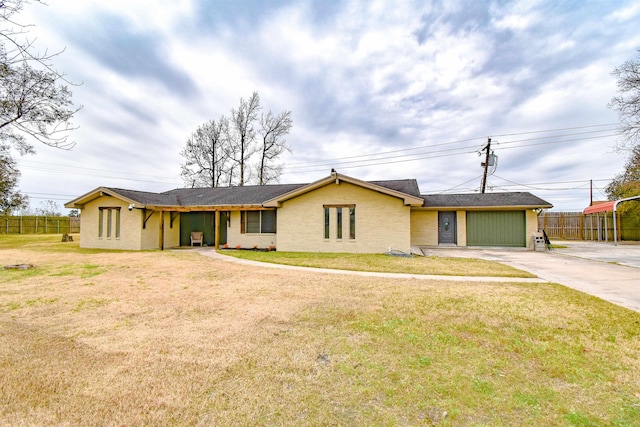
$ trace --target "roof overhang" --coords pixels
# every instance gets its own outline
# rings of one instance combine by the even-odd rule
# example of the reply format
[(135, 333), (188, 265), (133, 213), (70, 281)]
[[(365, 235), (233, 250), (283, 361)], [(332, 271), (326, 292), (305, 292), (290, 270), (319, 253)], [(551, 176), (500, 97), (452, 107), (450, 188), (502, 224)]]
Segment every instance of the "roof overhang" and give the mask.
[(262, 204), (266, 207), (279, 207), (286, 201), (302, 195), (309, 192), (333, 183), (338, 184), (345, 182), (364, 188), (397, 198), (402, 199), (404, 204), (408, 206), (421, 206), (425, 202), (422, 198), (374, 184), (334, 172), (327, 177), (301, 187), (297, 189), (268, 200)]
[(553, 205), (544, 205), (540, 206), (534, 205), (507, 205), (503, 206), (497, 205), (486, 205), (484, 206), (423, 206), (412, 209), (432, 211), (483, 211), (492, 210), (490, 211), (498, 210), (503, 211), (512, 210), (516, 210), (520, 211), (525, 210), (536, 210), (549, 209), (553, 207)]
[(77, 198), (65, 203), (64, 207), (72, 209), (83, 209), (86, 204), (101, 197), (107, 196), (108, 197), (115, 197), (127, 203), (131, 204), (135, 204), (137, 208), (145, 208), (145, 206), (134, 200), (117, 193), (111, 189), (108, 189), (104, 187), (99, 187)]
[(233, 205), (205, 205), (195, 206), (151, 205), (147, 204), (145, 209), (150, 209), (162, 211), (185, 212), (201, 212), (205, 211), (209, 212), (220, 211), (229, 211), (252, 210), (271, 210), (271, 208), (266, 208), (261, 205), (257, 204)]

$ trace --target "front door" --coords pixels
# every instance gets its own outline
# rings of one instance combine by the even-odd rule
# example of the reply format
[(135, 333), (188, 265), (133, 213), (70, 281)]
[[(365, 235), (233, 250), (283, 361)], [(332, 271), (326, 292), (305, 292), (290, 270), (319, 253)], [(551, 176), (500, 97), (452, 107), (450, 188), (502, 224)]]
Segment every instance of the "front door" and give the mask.
[(452, 212), (438, 212), (438, 244), (457, 244), (456, 219), (456, 211)]

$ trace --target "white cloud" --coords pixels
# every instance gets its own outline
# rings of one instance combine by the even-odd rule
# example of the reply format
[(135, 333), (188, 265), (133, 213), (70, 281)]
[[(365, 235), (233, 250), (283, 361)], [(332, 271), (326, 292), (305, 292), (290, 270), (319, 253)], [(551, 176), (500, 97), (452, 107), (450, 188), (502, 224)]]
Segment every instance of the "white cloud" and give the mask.
[[(616, 90), (609, 71), (631, 56), (638, 43), (639, 6), (630, 0), (619, 6), (584, 3), (571, 10), (551, 1), (516, 1), (490, 6), (480, 3), (451, 2), (427, 4), (423, 2), (351, 1), (319, 14), (312, 3), (292, 2), (273, 7), (240, 25), (224, 6), (216, 10), (217, 21), (207, 26), (199, 20), (193, 1), (105, 1), (60, 1), (49, 7), (31, 5), (25, 19), (38, 25), (34, 33), (49, 49), (68, 48), (55, 62), (72, 79), (86, 82), (74, 90), (74, 100), (86, 106), (76, 119), (81, 128), (72, 135), (79, 144), (72, 153), (58, 153), (42, 147), (37, 159), (109, 171), (77, 179), (55, 172), (55, 181), (75, 195), (101, 184), (157, 191), (173, 187), (165, 182), (179, 179), (180, 150), (188, 136), (200, 123), (227, 113), (241, 98), (259, 90), (265, 109), (293, 111), (294, 127), (288, 139), (295, 151), (284, 159), (290, 164), (425, 146), (472, 138), (479, 149), (489, 135), (615, 122), (615, 114), (604, 107)], [(609, 139), (603, 147), (602, 141), (579, 141), (563, 146), (502, 151), (498, 175), (516, 181), (561, 180), (564, 173), (578, 179), (613, 177), (624, 161), (610, 153)], [(417, 178), (426, 193), (472, 181), (461, 188), (477, 188), (481, 171), (477, 155), (471, 153), (341, 171), (363, 179)], [(25, 169), (22, 181), (25, 191), (49, 192), (45, 170)], [(284, 182), (306, 182), (325, 176), (332, 166), (292, 170), (282, 178)], [(104, 33), (96, 34), (106, 16), (121, 26), (119, 45)], [(140, 54), (132, 64), (113, 64), (117, 48)], [(145, 176), (167, 176), (166, 181), (155, 179), (124, 180), (125, 173), (133, 171)], [(104, 44), (93, 50), (80, 42), (100, 38)], [(572, 199), (560, 192), (557, 198)]]

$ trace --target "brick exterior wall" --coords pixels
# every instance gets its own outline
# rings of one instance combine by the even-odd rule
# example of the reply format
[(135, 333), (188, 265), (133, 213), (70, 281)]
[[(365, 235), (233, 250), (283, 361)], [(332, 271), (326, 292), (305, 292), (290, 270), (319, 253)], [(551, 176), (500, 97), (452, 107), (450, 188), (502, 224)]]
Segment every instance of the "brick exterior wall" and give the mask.
[[(404, 205), (401, 199), (386, 195), (342, 181), (338, 184), (332, 183), (284, 202), (278, 210), (277, 225), (278, 238), (276, 247), (281, 251), (336, 252), (361, 253), (385, 253), (389, 248), (408, 251), (411, 243), (411, 232), (410, 207)], [(330, 239), (324, 239), (324, 205), (356, 205), (356, 236), (354, 240), (349, 239), (349, 208), (343, 208), (343, 236), (341, 240), (337, 239), (336, 216), (335, 206), (330, 209)]]
[[(159, 249), (160, 241), (160, 212), (154, 212), (147, 222), (143, 230), (144, 211), (140, 209), (128, 210), (129, 203), (113, 197), (104, 196), (90, 202), (81, 210), (80, 247), (85, 248), (116, 249), (125, 250), (146, 250)], [(105, 210), (103, 217), (103, 237), (98, 237), (99, 225), (99, 207), (120, 207), (120, 238), (115, 238), (115, 212), (112, 216), (112, 234), (110, 239), (106, 235), (108, 215)], [(180, 224), (179, 217), (174, 220), (173, 228), (170, 227), (170, 212), (164, 212), (164, 248), (179, 246), (180, 230)]]
[(277, 246), (277, 235), (270, 233), (261, 234), (259, 233), (241, 233), (241, 211), (232, 211), (230, 217), (230, 226), (227, 230), (227, 243), (230, 248), (234, 248), (239, 245), (242, 248), (252, 248), (256, 246), (259, 248), (267, 248), (270, 246)]
[[(128, 211), (128, 203), (114, 197), (103, 196), (86, 204), (81, 213), (80, 246), (84, 248), (118, 249), (131, 250), (141, 250), (142, 211), (138, 210)], [(99, 207), (120, 207), (120, 238), (115, 239), (115, 215), (112, 216), (112, 236), (110, 239), (106, 237), (106, 225), (107, 218), (106, 211), (103, 218), (104, 224), (102, 237), (98, 236), (99, 224)]]

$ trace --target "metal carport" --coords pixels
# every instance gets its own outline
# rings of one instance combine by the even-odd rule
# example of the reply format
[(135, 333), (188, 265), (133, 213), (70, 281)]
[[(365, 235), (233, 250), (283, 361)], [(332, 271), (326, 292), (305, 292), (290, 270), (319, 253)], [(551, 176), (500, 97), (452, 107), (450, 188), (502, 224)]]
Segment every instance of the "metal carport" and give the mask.
[(630, 197), (613, 201), (609, 201), (592, 205), (584, 209), (583, 213), (586, 215), (591, 214), (602, 212), (613, 212), (614, 241), (614, 245), (617, 245), (617, 227), (616, 216), (617, 207), (620, 203), (633, 200), (640, 199), (640, 195)]

